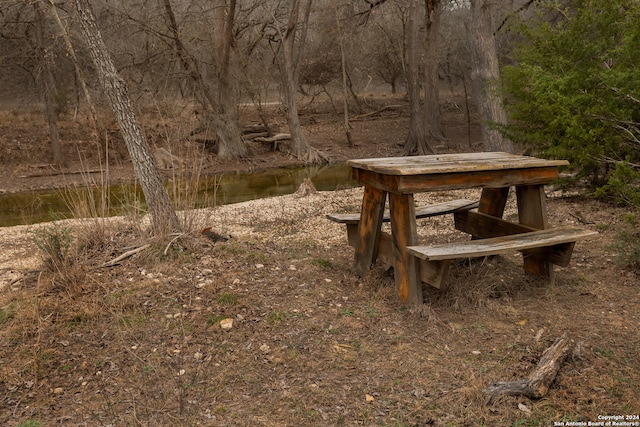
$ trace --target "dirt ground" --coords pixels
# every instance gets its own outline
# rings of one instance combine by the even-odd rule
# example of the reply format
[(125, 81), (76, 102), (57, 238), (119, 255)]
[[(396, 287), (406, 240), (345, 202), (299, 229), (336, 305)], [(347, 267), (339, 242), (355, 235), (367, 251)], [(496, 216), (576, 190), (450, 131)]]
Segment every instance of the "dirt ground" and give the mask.
[[(554, 285), (524, 275), (520, 256), (495, 257), (454, 264), (446, 291), (426, 288), (422, 307), (402, 306), (394, 292), (392, 272), (378, 266), (363, 278), (351, 271), (353, 251), (346, 243), (346, 230), (324, 218), (327, 213), (358, 211), (362, 192), (360, 188), (298, 197), (294, 195), (182, 213), (192, 233), (161, 241), (148, 238), (142, 219), (136, 217), (15, 227), (0, 230), (3, 253), (0, 268), (0, 424), (15, 426), (118, 426), (122, 425), (245, 426), (490, 426), (615, 425), (639, 425), (640, 401), (639, 325), (640, 281), (638, 273), (615, 262), (621, 233), (637, 233), (637, 214), (590, 198), (581, 189), (548, 188), (549, 221), (554, 225), (576, 224), (600, 232), (597, 238), (577, 243), (570, 266), (558, 269)], [(82, 158), (61, 175), (50, 166), (46, 145), (46, 127), (36, 124), (35, 112), (1, 112), (0, 135), (1, 188), (4, 192), (65, 185), (85, 179), (75, 171), (100, 168), (87, 126), (67, 119), (60, 130), (69, 158)], [(390, 108), (354, 123), (355, 147), (348, 147), (336, 115), (305, 110), (304, 127), (312, 143), (338, 162), (348, 158), (398, 155), (408, 119), (405, 109)], [(489, 400), (483, 390), (498, 382), (528, 379), (546, 349), (566, 332), (572, 349), (545, 397), (503, 396)], [(207, 153), (204, 173), (260, 169), (294, 162), (285, 152), (252, 142), (252, 159), (223, 164)], [(480, 149), (477, 125), (472, 128), (470, 146), (461, 103), (446, 102), (445, 124), (450, 141), (441, 151), (471, 151)], [(160, 146), (186, 139), (190, 126), (145, 117), (151, 142)], [(63, 245), (69, 229), (77, 239), (54, 274), (46, 268), (34, 242)], [(458, 239), (449, 216), (420, 221), (420, 237), (431, 242)], [(131, 179), (131, 170), (114, 129), (109, 175), (114, 181)], [(423, 205), (460, 197), (478, 198), (477, 190), (454, 195), (441, 193), (419, 195), (418, 202)], [(190, 143), (172, 145), (172, 151), (188, 159)], [(144, 248), (113, 266), (104, 265), (125, 252)], [(515, 201), (509, 201), (506, 216), (515, 215)]]

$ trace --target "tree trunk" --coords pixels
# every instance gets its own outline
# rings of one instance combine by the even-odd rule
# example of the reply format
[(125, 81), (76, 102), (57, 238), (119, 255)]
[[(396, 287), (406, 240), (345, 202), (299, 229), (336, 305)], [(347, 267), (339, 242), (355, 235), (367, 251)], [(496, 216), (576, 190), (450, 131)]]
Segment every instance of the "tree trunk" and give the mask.
[(442, 4), (441, 0), (425, 0), (425, 47), (426, 49), (424, 71), (425, 96), (424, 109), (424, 123), (426, 136), (431, 144), (446, 140), (441, 123), (441, 117), (439, 105), (439, 89), (438, 85), (439, 63), (438, 47), (439, 41), (439, 33), (442, 10)]
[(215, 46), (213, 56), (217, 81), (217, 93), (204, 79), (196, 60), (189, 55), (182, 41), (176, 18), (170, 0), (162, 0), (174, 44), (176, 54), (194, 88), (194, 92), (203, 110), (203, 124), (214, 129), (218, 138), (218, 157), (222, 160), (240, 158), (246, 156), (248, 151), (246, 145), (242, 139), (240, 127), (234, 109), (236, 104), (229, 78), (229, 62), (232, 40), (232, 27), (235, 14), (236, 0), (232, 0), (228, 9), (223, 0), (218, 1), (215, 7), (215, 17), (214, 34)]
[[(49, 0), (51, 13), (59, 28), (67, 49), (67, 51), (72, 60), (77, 78), (80, 83), (84, 98), (89, 110), (96, 134), (96, 138), (100, 147), (100, 156), (104, 153), (106, 156), (106, 134), (104, 128), (100, 122), (89, 92), (84, 76), (68, 33), (58, 14), (54, 0)], [(44, 0), (40, 0), (43, 4), (44, 4)]]
[(39, 69), (36, 74), (39, 75), (40, 85), (43, 94), (45, 107), (45, 113), (48, 124), (51, 143), (53, 154), (53, 163), (59, 167), (66, 167), (66, 162), (61, 147), (57, 124), (57, 115), (55, 111), (53, 95), (54, 89), (54, 85), (52, 73), (50, 67), (50, 59), (47, 54), (47, 49), (45, 45), (45, 21), (43, 9), (43, 5), (39, 3), (33, 3), (34, 8), (36, 25), (36, 41)]
[(292, 154), (299, 159), (309, 164), (318, 163), (326, 161), (325, 157), (313, 147), (309, 143), (304, 135), (300, 124), (297, 103), (297, 92), (299, 68), (299, 54), (302, 50), (305, 40), (306, 32), (311, 6), (311, 0), (306, 0), (302, 25), (302, 33), (300, 36), (297, 47), (298, 54), (296, 57), (296, 34), (299, 21), (300, 7), (301, 0), (292, 0), (291, 10), (288, 24), (285, 30), (281, 35), (282, 39), (283, 73), (283, 84), (285, 99), (287, 110), (287, 119), (292, 141)]
[(214, 106), (215, 117), (213, 122), (218, 138), (218, 158), (223, 159), (233, 159), (246, 156), (248, 152), (246, 145), (242, 139), (242, 133), (235, 113), (236, 103), (235, 93), (231, 85), (230, 72), (230, 57), (233, 38), (233, 26), (236, 8), (236, 0), (229, 0), (228, 7), (225, 0), (214, 0), (214, 24), (213, 28), (214, 44), (214, 62), (216, 70), (218, 89), (217, 97)]
[(75, 3), (81, 26), (83, 35), (102, 87), (119, 124), (125, 142), (132, 160), (136, 176), (140, 182), (150, 214), (154, 233), (160, 235), (180, 230), (180, 225), (177, 217), (157, 169), (142, 130), (135, 116), (128, 94), (128, 89), (125, 82), (119, 75), (111, 59), (96, 23), (95, 16), (88, 0), (76, 0)]
[(492, 2), (485, 0), (471, 0), (470, 17), (467, 27), (467, 31), (471, 50), (472, 70), (471, 77), (481, 120), (481, 125), (486, 151), (497, 151), (514, 152), (512, 141), (502, 136), (497, 129), (493, 128), (493, 124), (506, 124), (506, 114), (502, 105), (502, 100), (496, 90), (499, 77), (499, 65), (493, 27)]
[(410, 0), (409, 5), (409, 12), (407, 32), (407, 55), (408, 59), (407, 76), (410, 110), (410, 129), (404, 147), (404, 154), (409, 155), (416, 154), (420, 155), (434, 153), (433, 149), (426, 138), (421, 105), (420, 88), (420, 73), (419, 69), (420, 61), (420, 50), (419, 35), (420, 23), (417, 16), (418, 10), (418, 0)]
[(337, 5), (334, 2), (334, 9), (336, 21), (336, 27), (338, 31), (338, 41), (341, 57), (343, 100), (343, 127), (347, 141), (350, 147), (354, 146), (351, 134), (351, 127), (349, 119), (348, 90), (347, 68), (344, 42), (345, 40), (340, 21)]

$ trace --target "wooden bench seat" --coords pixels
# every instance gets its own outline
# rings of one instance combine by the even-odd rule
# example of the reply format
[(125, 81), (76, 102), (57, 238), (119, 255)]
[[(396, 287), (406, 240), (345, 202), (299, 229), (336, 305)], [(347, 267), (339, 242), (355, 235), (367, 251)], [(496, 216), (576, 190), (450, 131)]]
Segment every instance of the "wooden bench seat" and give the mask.
[[(480, 203), (465, 199), (460, 199), (416, 208), (416, 218), (425, 218), (453, 213), (465, 210), (475, 209)], [(356, 213), (354, 214), (330, 214), (326, 215), (327, 219), (338, 223), (349, 224), (358, 224), (360, 220), (360, 213)], [(390, 214), (388, 210), (385, 210), (383, 217), (383, 222), (390, 222)]]
[[(421, 259), (434, 261), (478, 257), (501, 254), (517, 251), (525, 251), (541, 248), (551, 248), (574, 243), (579, 240), (597, 235), (597, 232), (570, 226), (560, 227), (534, 231), (511, 235), (491, 238), (423, 246), (408, 246), (408, 252)], [(566, 262), (560, 260), (557, 255), (553, 255), (553, 250), (549, 249), (550, 261), (558, 265), (562, 265)], [(544, 256), (543, 252), (538, 251), (538, 256)]]
[(570, 226), (524, 232), (517, 234), (458, 242), (420, 246), (407, 246), (407, 251), (418, 258), (420, 263), (420, 274), (422, 281), (442, 290), (447, 286), (446, 279), (450, 263), (454, 259), (463, 259), (510, 253), (516, 251), (521, 251), (525, 257), (530, 256), (542, 258), (553, 264), (566, 267), (569, 263), (573, 250), (576, 241), (597, 235), (597, 232)]

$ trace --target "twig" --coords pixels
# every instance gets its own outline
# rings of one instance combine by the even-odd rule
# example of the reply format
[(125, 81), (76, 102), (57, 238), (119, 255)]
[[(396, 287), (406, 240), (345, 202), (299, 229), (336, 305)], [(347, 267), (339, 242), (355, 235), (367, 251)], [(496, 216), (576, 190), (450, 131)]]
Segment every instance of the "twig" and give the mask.
[(163, 252), (164, 255), (167, 255), (169, 249), (172, 244), (181, 237), (182, 237), (191, 233), (180, 233), (169, 242)]
[(98, 267), (97, 268), (111, 267), (123, 260), (140, 252), (146, 249), (151, 246), (150, 244), (146, 244), (144, 245), (126, 252), (114, 259), (110, 261), (108, 261), (104, 263)]

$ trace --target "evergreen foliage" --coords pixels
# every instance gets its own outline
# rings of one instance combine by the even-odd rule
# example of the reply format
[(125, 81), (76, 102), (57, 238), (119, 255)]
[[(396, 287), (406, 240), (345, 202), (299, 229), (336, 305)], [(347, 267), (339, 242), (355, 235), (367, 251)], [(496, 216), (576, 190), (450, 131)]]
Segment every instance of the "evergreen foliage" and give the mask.
[(570, 0), (560, 5), (557, 0), (542, 0), (535, 3), (535, 16), (521, 21), (514, 27), (520, 38), (514, 51), (514, 63), (503, 68), (502, 82), (510, 124), (502, 129), (512, 140), (532, 149), (544, 156), (567, 159), (579, 170), (578, 177), (588, 177), (597, 194), (630, 205), (640, 206), (640, 0)]

